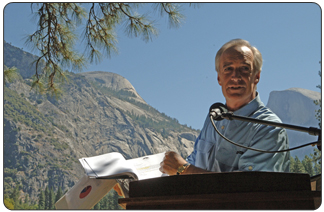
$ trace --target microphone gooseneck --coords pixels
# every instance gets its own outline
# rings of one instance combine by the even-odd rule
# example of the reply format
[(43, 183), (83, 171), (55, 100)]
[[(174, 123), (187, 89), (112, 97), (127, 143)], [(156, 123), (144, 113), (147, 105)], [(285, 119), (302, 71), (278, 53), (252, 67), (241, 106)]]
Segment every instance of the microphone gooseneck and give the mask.
[[(264, 153), (278, 153), (290, 151), (304, 147), (310, 145), (315, 146), (313, 145), (321, 146), (321, 140), (320, 136), (321, 134), (321, 130), (316, 128), (307, 128), (279, 123), (262, 120), (239, 116), (234, 115), (233, 113), (228, 111), (227, 107), (224, 104), (220, 103), (215, 103), (210, 107), (209, 112), (210, 120), (216, 132), (225, 140), (230, 143), (239, 147), (247, 149)], [(319, 137), (318, 141), (309, 143), (303, 145), (288, 149), (275, 151), (262, 150), (249, 147), (236, 143), (227, 138), (219, 132), (214, 122), (214, 120), (219, 121), (223, 120), (225, 118), (231, 120), (238, 119), (238, 120), (251, 122), (278, 127), (286, 128), (294, 130), (302, 131), (307, 132), (312, 135), (319, 135)]]

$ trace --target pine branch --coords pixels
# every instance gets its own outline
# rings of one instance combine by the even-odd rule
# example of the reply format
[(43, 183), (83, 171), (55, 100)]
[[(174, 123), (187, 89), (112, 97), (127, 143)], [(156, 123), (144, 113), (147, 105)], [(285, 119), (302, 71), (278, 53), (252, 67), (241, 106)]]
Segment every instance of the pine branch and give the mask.
[[(40, 56), (35, 62), (36, 66), (34, 87), (38, 84), (42, 87), (42, 82), (47, 78), (47, 88), (56, 92), (55, 83), (55, 79), (60, 78), (65, 79), (63, 70), (71, 68), (74, 70), (81, 70), (85, 65), (88, 57), (91, 62), (100, 62), (102, 57), (101, 52), (104, 52), (109, 58), (112, 53), (117, 53), (117, 36), (114, 29), (120, 24), (124, 23), (125, 33), (131, 37), (140, 37), (146, 42), (151, 41), (155, 35), (157, 37), (158, 32), (154, 25), (154, 21), (148, 19), (147, 15), (139, 15), (132, 10), (138, 8), (144, 3), (91, 3), (89, 13), (86, 14), (84, 9), (80, 5), (80, 3), (32, 3), (31, 8), (35, 13), (38, 19), (37, 30), (27, 38), (26, 42), (39, 52)], [(160, 9), (160, 15), (167, 14), (169, 21), (169, 27), (179, 27), (183, 21), (184, 17), (180, 12), (180, 4), (168, 3), (157, 3), (156, 9)], [(86, 46), (84, 54), (80, 56), (74, 48), (77, 38), (75, 32), (77, 27), (82, 24), (82, 20), (86, 20), (83, 36), (83, 40)], [(41, 61), (44, 61), (45, 67), (41, 69)], [(87, 58), (83, 55), (86, 54)]]

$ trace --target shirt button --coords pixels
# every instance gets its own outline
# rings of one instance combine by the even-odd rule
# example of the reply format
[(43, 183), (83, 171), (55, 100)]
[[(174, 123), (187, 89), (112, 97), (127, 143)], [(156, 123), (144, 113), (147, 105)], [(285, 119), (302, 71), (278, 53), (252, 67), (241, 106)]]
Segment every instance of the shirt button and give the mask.
[(223, 126), (221, 126), (221, 128), (223, 131), (225, 127)]
[(248, 169), (250, 171), (254, 168), (251, 166), (249, 166)]

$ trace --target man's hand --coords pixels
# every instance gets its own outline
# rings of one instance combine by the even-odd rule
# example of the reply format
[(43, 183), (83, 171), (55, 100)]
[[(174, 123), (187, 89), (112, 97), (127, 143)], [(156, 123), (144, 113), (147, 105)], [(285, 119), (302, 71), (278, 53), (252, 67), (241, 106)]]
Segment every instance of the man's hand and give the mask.
[(160, 164), (160, 168), (159, 170), (163, 173), (165, 173), (169, 175), (176, 175), (178, 167), (183, 165), (187, 163), (187, 161), (181, 157), (178, 153), (171, 151), (169, 151), (165, 153), (165, 156), (163, 160)]

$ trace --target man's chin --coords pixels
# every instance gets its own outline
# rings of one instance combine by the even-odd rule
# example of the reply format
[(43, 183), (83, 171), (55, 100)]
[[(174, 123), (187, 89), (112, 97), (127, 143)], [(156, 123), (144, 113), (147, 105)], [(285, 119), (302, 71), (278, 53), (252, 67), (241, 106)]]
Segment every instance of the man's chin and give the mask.
[(227, 96), (227, 97), (233, 100), (234, 99), (242, 99), (243, 95), (241, 94), (236, 93), (228, 95)]
[(227, 94), (230, 96), (240, 96), (244, 95), (245, 91), (245, 88), (242, 88), (238, 89), (227, 89)]

